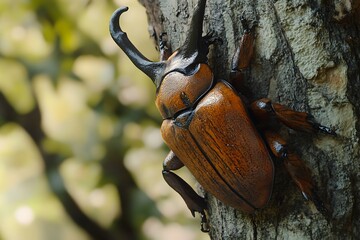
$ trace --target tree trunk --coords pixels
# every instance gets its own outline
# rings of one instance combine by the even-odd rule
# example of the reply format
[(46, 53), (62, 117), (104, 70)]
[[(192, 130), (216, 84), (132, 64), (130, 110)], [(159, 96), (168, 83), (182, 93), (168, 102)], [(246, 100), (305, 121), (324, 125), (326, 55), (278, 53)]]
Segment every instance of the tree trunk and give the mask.
[[(295, 132), (284, 127), (281, 132), (293, 148), (313, 171), (313, 178), (321, 198), (330, 210), (328, 218), (319, 213), (312, 203), (305, 201), (279, 160), (274, 160), (276, 168), (274, 189), (269, 205), (252, 216), (226, 206), (207, 193), (211, 231), (210, 235), (211, 239), (353, 239), (360, 234), (360, 159), (359, 139), (360, 135), (360, 80), (359, 76), (360, 60), (360, 17), (359, 4), (344, 0), (323, 1), (303, 0), (254, 1), (250, 0), (208, 0), (204, 25), (204, 34), (213, 30), (224, 42), (212, 47), (209, 58), (216, 77), (226, 79), (229, 72), (231, 58), (243, 30), (239, 20), (242, 16), (255, 26), (256, 37), (255, 52), (248, 75), (247, 83), (251, 90), (250, 101), (265, 97), (299, 111), (306, 111), (312, 114), (317, 121), (336, 130), (337, 136), (313, 135)], [(173, 49), (178, 48), (184, 41), (191, 16), (197, 0), (142, 0), (149, 17), (149, 23), (154, 36), (166, 31)]]

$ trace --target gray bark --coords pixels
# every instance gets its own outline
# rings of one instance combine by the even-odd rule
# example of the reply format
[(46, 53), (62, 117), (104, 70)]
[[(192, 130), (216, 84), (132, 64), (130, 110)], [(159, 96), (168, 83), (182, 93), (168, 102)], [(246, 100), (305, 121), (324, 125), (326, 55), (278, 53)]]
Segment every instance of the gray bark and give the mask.
[[(252, 25), (256, 25), (256, 42), (255, 53), (249, 73), (248, 84), (251, 88), (250, 100), (266, 97), (299, 111), (306, 111), (312, 114), (319, 122), (336, 130), (338, 136), (312, 135), (295, 132), (286, 128), (281, 129), (283, 136), (287, 138), (290, 146), (297, 152), (312, 170), (319, 194), (330, 210), (328, 219), (321, 215), (310, 202), (306, 202), (278, 160), (274, 160), (277, 170), (275, 176), (275, 184), (272, 197), (268, 206), (252, 215), (248, 215), (224, 205), (213, 197), (207, 194), (211, 229), (210, 234), (211, 239), (351, 239), (360, 236), (360, 156), (359, 138), (360, 134), (360, 80), (359, 76), (360, 60), (360, 17), (359, 5), (349, 0), (318, 1), (312, 0), (284, 0), (272, 1), (208, 0), (204, 25), (204, 33), (214, 31), (223, 41), (222, 45), (214, 45), (210, 53), (210, 63), (214, 70), (216, 77), (226, 79), (229, 71), (231, 57), (242, 34), (240, 17), (244, 16)], [(166, 31), (174, 50), (184, 41), (192, 12), (197, 0), (141, 0), (147, 9), (151, 31), (155, 35)]]

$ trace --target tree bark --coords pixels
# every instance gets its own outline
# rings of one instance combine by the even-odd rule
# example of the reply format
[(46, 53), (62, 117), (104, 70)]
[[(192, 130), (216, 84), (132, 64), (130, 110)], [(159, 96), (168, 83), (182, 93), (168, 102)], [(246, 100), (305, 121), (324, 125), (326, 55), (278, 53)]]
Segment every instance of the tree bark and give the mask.
[[(273, 194), (268, 206), (252, 215), (246, 214), (226, 206), (206, 193), (209, 211), (211, 239), (353, 239), (360, 234), (360, 149), (359, 145), (360, 129), (359, 115), (360, 111), (360, 16), (359, 5), (355, 1), (337, 0), (330, 1), (300, 0), (257, 1), (249, 0), (208, 0), (204, 25), (204, 34), (213, 30), (224, 42), (212, 47), (209, 56), (216, 78), (227, 79), (232, 55), (242, 34), (241, 17), (247, 19), (251, 26), (255, 26), (256, 40), (255, 52), (248, 75), (247, 83), (251, 90), (249, 101), (265, 97), (299, 111), (306, 111), (312, 114), (317, 121), (336, 130), (337, 136), (313, 135), (295, 132), (284, 127), (281, 132), (293, 148), (313, 171), (313, 178), (318, 188), (319, 195), (330, 210), (329, 216), (325, 217), (317, 211), (313, 204), (305, 201), (278, 159), (274, 161), (276, 168)], [(142, 0), (148, 14), (150, 27), (153, 37), (165, 31), (169, 38), (172, 49), (178, 48), (184, 41), (191, 16), (197, 0)]]

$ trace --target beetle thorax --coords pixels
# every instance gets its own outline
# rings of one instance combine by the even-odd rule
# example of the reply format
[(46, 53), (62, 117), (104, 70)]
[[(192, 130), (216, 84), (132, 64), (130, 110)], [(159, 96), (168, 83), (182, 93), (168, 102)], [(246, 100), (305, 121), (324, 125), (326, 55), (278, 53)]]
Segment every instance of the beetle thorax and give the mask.
[(200, 64), (198, 71), (192, 75), (187, 76), (182, 73), (175, 71), (169, 73), (165, 76), (160, 85), (157, 91), (156, 105), (164, 119), (170, 119), (175, 117), (180, 112), (185, 110), (194, 108), (203, 95), (207, 93), (211, 88), (213, 84), (213, 75), (210, 68), (207, 64)]

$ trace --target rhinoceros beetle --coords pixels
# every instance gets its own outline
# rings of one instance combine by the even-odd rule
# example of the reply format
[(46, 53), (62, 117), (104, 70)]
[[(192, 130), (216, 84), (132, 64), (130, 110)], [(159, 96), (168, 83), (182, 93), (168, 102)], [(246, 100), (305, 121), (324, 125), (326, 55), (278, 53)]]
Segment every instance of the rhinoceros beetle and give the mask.
[(319, 211), (325, 211), (326, 209), (314, 190), (310, 170), (296, 154), (288, 148), (284, 139), (268, 124), (274, 119), (293, 129), (308, 132), (319, 132), (335, 135), (334, 131), (317, 123), (309, 113), (297, 112), (265, 98), (246, 105), (242, 95), (244, 71), (249, 65), (253, 54), (254, 36), (252, 30), (247, 26), (246, 21), (242, 20), (245, 31), (233, 57), (231, 69), (228, 81), (215, 79), (212, 71), (207, 62), (208, 47), (217, 39), (209, 35), (202, 37), (202, 27), (206, 1), (200, 0), (195, 8), (187, 37), (183, 45), (172, 54), (164, 47), (164, 43), (160, 44), (163, 61), (153, 62), (142, 55), (130, 41), (120, 27), (119, 22), (120, 15), (129, 9), (125, 7), (120, 8), (113, 13), (110, 23), (110, 30), (112, 38), (138, 68), (151, 78), (156, 86), (156, 105), (163, 119), (161, 129), (162, 137), (171, 150), (164, 162), (162, 174), (166, 182), (181, 195), (193, 215), (197, 212), (201, 214), (202, 219), (201, 230), (207, 232), (206, 201), (200, 196), (182, 179), (171, 171), (186, 166), (203, 188), (225, 204), (250, 214), (265, 206), (269, 200), (272, 192), (274, 176), (274, 168), (272, 156), (281, 159), (289, 174), (301, 191), (305, 199), (312, 200)]

